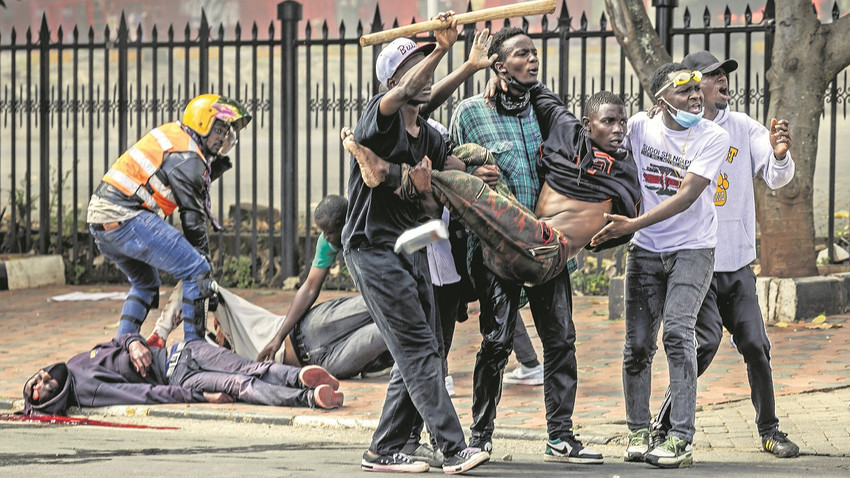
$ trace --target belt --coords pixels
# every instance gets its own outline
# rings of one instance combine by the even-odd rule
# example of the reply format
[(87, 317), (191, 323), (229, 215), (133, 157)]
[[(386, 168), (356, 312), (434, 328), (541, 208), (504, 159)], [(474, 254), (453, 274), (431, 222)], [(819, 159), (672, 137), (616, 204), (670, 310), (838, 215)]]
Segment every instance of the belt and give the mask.
[(173, 374), (177, 366), (180, 357), (185, 346), (186, 342), (180, 342), (172, 347), (171, 355), (169, 358), (167, 370), (166, 374), (166, 378), (170, 378)]
[(109, 232), (117, 229), (123, 225), (125, 221), (118, 221), (114, 222), (110, 222), (99, 224), (94, 223), (90, 224), (91, 228), (97, 231), (104, 231)]
[(310, 355), (305, 346), (301, 337), (301, 321), (298, 321), (289, 335), (295, 352), (298, 359), (302, 366), (310, 365)]

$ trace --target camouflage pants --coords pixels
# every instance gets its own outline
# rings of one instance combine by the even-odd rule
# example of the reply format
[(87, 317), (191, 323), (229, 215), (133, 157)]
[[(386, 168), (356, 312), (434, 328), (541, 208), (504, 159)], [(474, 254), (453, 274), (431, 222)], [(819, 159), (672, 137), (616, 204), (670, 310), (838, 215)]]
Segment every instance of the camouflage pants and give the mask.
[[(568, 243), (560, 232), (537, 218), (534, 213), (518, 202), (501, 180), (494, 190), (488, 186), (479, 178), (460, 171), (432, 171), (431, 182), (435, 198), (450, 210), (457, 219), (481, 240), (484, 264), (497, 275), (507, 280), (522, 284), (537, 285), (547, 282), (565, 269), (568, 258)], [(468, 165), (479, 165), (491, 161), (487, 150), (477, 145), (468, 144), (456, 147), (453, 153)]]

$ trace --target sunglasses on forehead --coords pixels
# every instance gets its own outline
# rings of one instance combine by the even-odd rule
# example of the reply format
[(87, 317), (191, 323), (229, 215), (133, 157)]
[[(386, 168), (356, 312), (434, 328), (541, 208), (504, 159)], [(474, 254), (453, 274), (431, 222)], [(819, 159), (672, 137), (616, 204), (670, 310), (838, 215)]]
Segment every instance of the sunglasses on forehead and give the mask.
[(687, 83), (692, 79), (697, 83), (701, 82), (703, 75), (702, 71), (697, 70), (689, 72), (681, 72), (676, 75), (671, 82), (664, 85), (656, 94), (657, 95), (659, 94), (667, 88), (671, 86), (679, 86), (683, 85)]

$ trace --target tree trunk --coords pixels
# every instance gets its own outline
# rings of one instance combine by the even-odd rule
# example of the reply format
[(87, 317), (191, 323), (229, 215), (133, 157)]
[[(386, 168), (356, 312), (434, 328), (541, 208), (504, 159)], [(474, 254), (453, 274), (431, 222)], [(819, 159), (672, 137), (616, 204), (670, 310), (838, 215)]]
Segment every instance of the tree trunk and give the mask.
[(770, 84), (771, 98), (768, 117), (789, 119), (793, 142), (792, 153), (796, 166), (796, 176), (790, 184), (776, 191), (771, 190), (761, 181), (756, 182), (757, 215), (761, 233), (761, 275), (779, 277), (796, 277), (817, 275), (815, 244), (813, 200), (813, 182), (818, 143), (819, 124), (824, 110), (823, 95), (830, 81), (850, 60), (847, 52), (836, 49), (836, 45), (848, 45), (848, 16), (830, 24), (822, 24), (815, 15), (808, 0), (777, 1), (775, 42), (771, 68), (765, 75)]

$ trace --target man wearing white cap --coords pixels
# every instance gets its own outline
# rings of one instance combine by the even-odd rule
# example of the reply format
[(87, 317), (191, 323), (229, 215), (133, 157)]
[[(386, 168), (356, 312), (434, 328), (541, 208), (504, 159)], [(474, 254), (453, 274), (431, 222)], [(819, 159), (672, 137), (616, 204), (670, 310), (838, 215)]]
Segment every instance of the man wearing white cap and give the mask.
[[(724, 128), (731, 138), (729, 155), (721, 167), (714, 199), (718, 219), (715, 270), (708, 292), (698, 315), (695, 330), (697, 338), (697, 372), (700, 376), (709, 366), (719, 347), (725, 327), (732, 335), (735, 345), (744, 358), (747, 368), (752, 401), (756, 412), (756, 421), (763, 450), (782, 458), (798, 456), (800, 448), (779, 431), (770, 361), (770, 345), (756, 295), (756, 278), (749, 264), (756, 258), (755, 237), (755, 212), (753, 179), (758, 173), (770, 188), (777, 189), (789, 183), (794, 176), (795, 164), (789, 151), (792, 144), (788, 121), (771, 119), (770, 129), (743, 113), (728, 111), (730, 95), (727, 76), (739, 66), (733, 58), (722, 62), (705, 50), (689, 54), (682, 61), (686, 67), (703, 72), (702, 90), (705, 108), (704, 118), (712, 121)], [(664, 435), (669, 428), (670, 398), (669, 393), (653, 426), (655, 436)]]
[[(457, 39), (457, 21), (446, 21), (446, 28), (434, 31), (437, 43), (419, 46), (409, 39), (396, 39), (383, 49), (376, 61), (377, 78), (388, 90), (377, 95), (368, 102), (354, 132), (357, 142), (368, 147), (393, 166), (379, 178), (365, 176), (353, 157), (350, 162), (349, 205), (342, 235), (343, 253), (350, 272), (395, 361), (383, 410), (370, 446), (363, 456), (361, 468), (366, 471), (407, 472), (428, 472), (428, 463), (415, 461), (401, 452), (419, 413), (424, 420), (444, 456), (443, 470), (447, 473), (462, 473), (489, 460), (489, 453), (466, 445), (461, 425), (445, 387), (436, 333), (434, 296), (425, 251), (393, 253), (393, 245), (403, 231), (419, 224), (425, 213), (418, 198), (428, 191), (413, 192), (414, 200), (405, 200), (394, 194), (402, 179), (417, 163), (443, 170), (449, 160), (445, 141), (421, 114), (421, 108), (432, 106), (431, 79), (437, 64)], [(446, 77), (449, 83), (459, 85), (470, 72), (462, 71)]]

